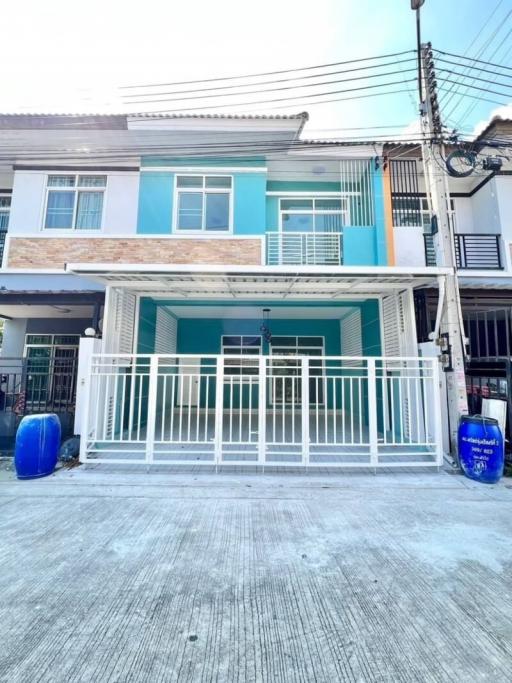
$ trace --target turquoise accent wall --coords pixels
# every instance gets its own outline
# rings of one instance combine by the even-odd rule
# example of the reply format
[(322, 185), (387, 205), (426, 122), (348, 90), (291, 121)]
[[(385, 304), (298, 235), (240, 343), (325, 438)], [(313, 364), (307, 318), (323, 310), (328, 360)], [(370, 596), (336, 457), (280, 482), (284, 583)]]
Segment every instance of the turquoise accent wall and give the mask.
[[(260, 327), (262, 323), (261, 319), (187, 319), (178, 320), (178, 353), (202, 353), (217, 354), (221, 353), (221, 335), (261, 335)], [(339, 320), (272, 319), (270, 325), (273, 336), (299, 335), (320, 336), (325, 336), (325, 355), (340, 355), (340, 331)], [(268, 344), (264, 344), (263, 352), (268, 354)]]
[(376, 265), (388, 265), (387, 241), (386, 236), (384, 196), (384, 186), (382, 170), (380, 168), (373, 173), (374, 194), (375, 228), (375, 247)]
[(153, 353), (155, 344), (156, 316), (157, 304), (151, 299), (141, 297), (139, 307), (138, 335), (137, 338), (137, 353)]
[[(173, 230), (173, 206), (175, 181), (173, 172), (146, 171), (140, 174), (139, 200), (137, 232), (141, 234), (171, 234)], [(233, 234), (238, 235), (261, 235), (265, 234), (266, 218), (265, 196), (266, 188), (266, 174), (255, 172), (236, 172), (229, 174), (233, 176)], [(223, 166), (262, 166), (263, 160), (237, 160), (236, 165), (232, 160), (224, 159), (222, 160), (207, 160), (213, 171), (219, 170)], [(191, 160), (156, 159), (147, 159), (141, 164), (146, 167), (157, 165), (191, 165)], [(193, 165), (202, 166), (206, 161), (194, 159)], [(218, 233), (211, 232), (212, 238)]]
[(350, 226), (343, 227), (343, 239), (344, 265), (356, 266), (357, 265), (376, 265), (376, 260), (375, 227)]
[[(177, 353), (199, 354), (221, 354), (221, 335), (260, 335), (261, 319), (231, 318), (178, 318)], [(330, 356), (336, 356), (341, 354), (339, 318), (318, 320), (301, 318), (291, 319), (273, 317), (270, 322), (271, 330), (274, 336), (302, 335), (307, 336), (323, 336), (325, 341), (324, 354)], [(341, 317), (347, 305), (357, 305), (361, 308), (363, 355), (372, 356), (381, 356), (381, 344), (378, 300), (369, 300), (361, 303), (352, 302), (339, 306)], [(154, 353), (154, 342), (157, 306), (165, 303), (145, 298), (140, 301), (140, 312), (137, 349), (139, 353)], [(352, 409), (357, 412), (359, 403), (356, 384), (354, 394), (345, 396), (345, 405), (347, 410)], [(327, 399), (329, 407), (333, 405), (333, 387), (329, 385)], [(359, 370), (346, 369), (346, 374), (359, 376)], [(269, 343), (263, 342), (263, 352), (266, 356), (269, 352)], [(252, 405), (257, 406), (257, 391), (255, 387)], [(382, 407), (379, 411), (379, 428), (382, 424)], [(144, 398), (148, 392), (145, 384), (142, 389)], [(209, 399), (210, 407), (214, 406), (213, 394)], [(340, 405), (341, 394), (337, 394), (337, 405)], [(364, 415), (362, 419), (366, 422), (368, 416)], [(366, 387), (363, 391), (366, 399)], [(273, 310), (278, 314), (274, 305)]]
[(141, 234), (167, 234), (171, 233), (174, 177), (173, 173), (155, 172), (153, 173), (140, 173), (139, 198), (137, 232)]
[(266, 196), (266, 230), (269, 232), (276, 232), (279, 228), (279, 197), (275, 196)]
[(249, 173), (234, 173), (234, 192), (233, 196), (234, 200), (233, 213), (233, 231), (235, 235), (265, 235), (266, 219), (265, 194), (266, 188), (266, 174), (251, 172)]
[[(274, 335), (292, 335), (325, 336), (325, 355), (340, 355), (340, 334), (339, 319), (343, 316), (344, 308), (357, 306), (361, 309), (363, 354), (371, 356), (381, 356), (380, 316), (378, 300), (368, 300), (363, 302), (347, 302), (339, 306), (339, 318), (319, 320), (298, 318), (278, 318), (280, 307), (293, 308), (291, 304), (282, 304), (272, 303), (271, 329)], [(220, 353), (221, 334), (246, 334), (253, 335), (260, 334), (261, 319), (233, 318), (180, 318), (178, 313), (178, 353)], [(137, 353), (153, 353), (156, 322), (156, 310), (158, 305), (177, 305), (177, 302), (155, 301), (149, 298), (140, 298)], [(315, 302), (314, 306), (332, 306), (332, 303)], [(225, 304), (230, 309), (238, 304)], [(297, 305), (304, 306), (303, 302), (293, 302)], [(258, 303), (264, 307), (264, 302)]]

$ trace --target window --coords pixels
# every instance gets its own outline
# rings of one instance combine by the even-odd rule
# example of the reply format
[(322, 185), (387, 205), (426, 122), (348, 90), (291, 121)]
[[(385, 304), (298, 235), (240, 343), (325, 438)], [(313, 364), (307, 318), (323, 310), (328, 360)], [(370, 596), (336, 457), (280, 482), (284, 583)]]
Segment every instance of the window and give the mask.
[(44, 334), (27, 334), (25, 338), (26, 378), (26, 402), (30, 409), (44, 412), (48, 410), (68, 410), (73, 408), (76, 388), (76, 375), (80, 335)]
[(223, 335), (221, 340), (222, 354), (229, 355), (238, 355), (246, 357), (240, 360), (233, 358), (229, 358), (225, 360), (225, 374), (232, 375), (257, 375), (259, 371), (258, 364), (258, 359), (248, 359), (247, 356), (256, 355), (260, 355), (262, 351), (262, 338), (258, 335)]
[(275, 380), (272, 384), (271, 397), (272, 403), (283, 404), (300, 404), (302, 392), (301, 378), (302, 372), (302, 364), (294, 357), (299, 356), (313, 356), (310, 361), (309, 395), (311, 404), (320, 404), (324, 403), (324, 379), (323, 360), (317, 356), (324, 356), (325, 341), (323, 336), (272, 336), (270, 349), (272, 357), (272, 375), (277, 378), (281, 376), (294, 379)]
[(178, 175), (176, 179), (176, 205), (177, 209), (176, 228), (183, 231), (229, 231), (231, 226), (232, 180), (231, 176)]
[[(430, 234), (431, 230), (431, 218), (426, 197), (414, 196), (405, 196), (395, 195), (392, 198), (393, 214), (393, 223), (395, 227), (423, 227), (425, 234)], [(454, 200), (450, 199), (450, 208), (449, 215), (454, 226), (455, 216), (455, 211)]]
[(280, 199), (280, 224), (283, 232), (298, 232), (337, 233), (341, 232), (343, 225), (348, 224), (348, 212), (346, 198), (332, 197), (334, 198), (312, 198)]
[(61, 229), (96, 230), (101, 229), (104, 195), (106, 184), (106, 175), (48, 175), (45, 220), (44, 225), (45, 229)]
[(6, 236), (8, 228), (10, 211), (11, 201), (11, 195), (7, 195), (3, 194), (5, 195), (0, 195), (0, 266), (2, 263)]

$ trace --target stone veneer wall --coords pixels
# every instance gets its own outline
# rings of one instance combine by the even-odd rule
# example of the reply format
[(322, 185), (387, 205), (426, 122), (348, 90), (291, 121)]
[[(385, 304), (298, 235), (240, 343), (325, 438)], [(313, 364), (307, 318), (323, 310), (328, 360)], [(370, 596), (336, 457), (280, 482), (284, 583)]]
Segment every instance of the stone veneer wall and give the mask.
[(167, 265), (171, 264), (250, 265), (260, 265), (262, 261), (261, 239), (229, 239), (201, 238), (197, 239), (133, 238), (38, 238), (12, 237), (10, 241), (7, 264), (8, 268), (63, 268), (66, 263), (97, 263), (158, 264)]

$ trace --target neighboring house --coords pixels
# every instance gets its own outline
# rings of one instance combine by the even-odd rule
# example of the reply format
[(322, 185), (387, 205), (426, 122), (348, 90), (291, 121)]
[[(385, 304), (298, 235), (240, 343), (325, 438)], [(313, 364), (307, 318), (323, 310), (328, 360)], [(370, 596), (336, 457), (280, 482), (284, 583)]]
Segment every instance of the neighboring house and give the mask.
[[(494, 174), (480, 168), (467, 178), (448, 178), (455, 240), (454, 245), (459, 281), (461, 308), (468, 344), (467, 377), (469, 412), (481, 412), (483, 397), (496, 397), (508, 400), (508, 426), (512, 425), (512, 371), (511, 367), (512, 329), (512, 164), (509, 158), (512, 139), (512, 122), (498, 117), (481, 133), (477, 141), (497, 141), (502, 149), (491, 146), (483, 147), (479, 157), (501, 155), (503, 168)], [(432, 265), (438, 264), (434, 239), (430, 233), (430, 215), (427, 204), (422, 164), (417, 146), (386, 146), (391, 166), (391, 187), (393, 207), (393, 230), (397, 264)], [(433, 328), (438, 304), (438, 291), (426, 289), (416, 294), (419, 342), (426, 341)], [(443, 172), (443, 161), (439, 159), (439, 173)]]
[[(10, 218), (0, 277), (0, 314), (6, 318), (2, 366), (9, 355), (26, 382), (4, 392), (4, 406), (11, 413), (44, 409), (65, 412), (78, 387), (77, 431), (82, 431), (82, 458), (104, 461), (302, 466), (440, 466), (443, 457), (438, 362), (431, 348), (417, 349), (414, 297), (437, 286), (447, 271), (407, 254), (414, 227), (392, 222), (409, 205), (397, 202), (394, 169), (381, 145), (300, 141), (307, 114), (295, 116), (0, 116), (0, 147), (9, 145), (13, 158), (4, 161), (4, 187), (11, 192)], [(76, 360), (80, 338), (82, 364), (76, 377), (62, 384), (56, 371), (62, 358)], [(84, 329), (92, 327), (103, 339), (83, 339)], [(422, 227), (417, 232), (424, 255)]]

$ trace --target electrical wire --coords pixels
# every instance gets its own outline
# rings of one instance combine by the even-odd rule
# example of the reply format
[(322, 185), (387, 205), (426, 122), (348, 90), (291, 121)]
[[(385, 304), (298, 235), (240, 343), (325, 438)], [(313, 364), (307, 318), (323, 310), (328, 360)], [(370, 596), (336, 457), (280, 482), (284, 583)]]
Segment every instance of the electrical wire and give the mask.
[[(192, 93), (217, 91), (224, 90), (235, 90), (244, 87), (258, 87), (264, 85), (272, 85), (278, 83), (287, 83), (297, 80), (306, 80), (313, 79), (365, 70), (377, 69), (389, 66), (395, 66), (398, 64), (414, 62), (414, 57), (402, 60), (397, 60), (393, 62), (388, 62), (384, 64), (375, 65), (325, 72), (298, 77), (268, 80), (255, 83), (244, 83), (233, 85), (208, 87), (208, 88), (168, 91), (152, 93), (142, 94), (137, 93), (133, 94), (121, 95), (125, 99), (129, 99), (133, 101), (137, 98), (143, 97), (144, 99), (134, 101), (142, 103), (156, 101), (166, 101), (164, 100), (150, 100), (145, 98), (163, 95), (179, 95)], [(305, 87), (307, 86), (296, 85), (295, 87)], [(370, 77), (375, 77), (380, 74), (376, 74)], [(311, 87), (316, 84), (307, 85)], [(243, 93), (233, 93), (236, 94), (245, 94)], [(224, 94), (228, 96), (229, 92)]]
[[(466, 49), (463, 55), (466, 55), (469, 50), (480, 37), (482, 36), (485, 29), (490, 22), (502, 3), (502, 0), (499, 0), (497, 4), (488, 17), (483, 26), (479, 27), (475, 36)], [(499, 25), (481, 47), (477, 53), (477, 57), (481, 57), (496, 34), (500, 29), (500, 25)], [(449, 97), (444, 106), (447, 106), (455, 94), (457, 89), (452, 87), (453, 93), (448, 95)], [(466, 65), (466, 70), (472, 68), (472, 65)]]
[(238, 80), (245, 78), (252, 78), (283, 74), (288, 73), (295, 73), (299, 71), (308, 71), (316, 69), (352, 64), (389, 58), (414, 53), (414, 50), (406, 50), (398, 52), (390, 53), (381, 55), (341, 61), (330, 63), (272, 71), (248, 74), (241, 75), (192, 80), (160, 83), (129, 85), (121, 86), (120, 89), (148, 88), (205, 83)]

